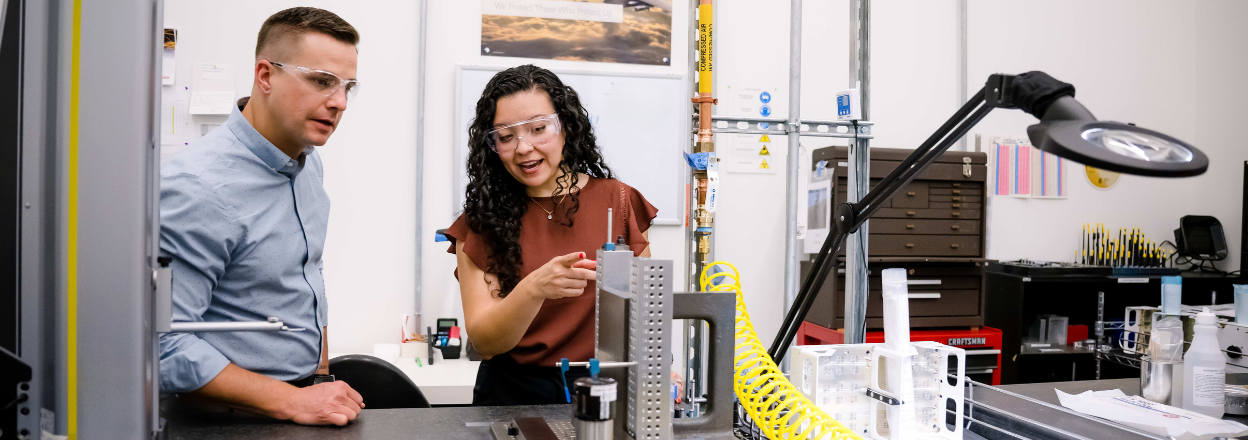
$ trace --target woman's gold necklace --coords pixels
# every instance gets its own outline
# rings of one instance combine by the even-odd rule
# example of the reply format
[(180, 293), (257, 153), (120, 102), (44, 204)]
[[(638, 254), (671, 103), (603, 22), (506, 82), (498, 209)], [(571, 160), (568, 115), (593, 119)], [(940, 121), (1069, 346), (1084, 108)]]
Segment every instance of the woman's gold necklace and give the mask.
[(557, 203), (553, 206), (551, 210), (547, 210), (531, 196), (529, 197), (531, 201), (541, 208), (547, 215), (548, 220), (552, 220), (554, 210), (563, 202), (567, 195), (566, 192)]

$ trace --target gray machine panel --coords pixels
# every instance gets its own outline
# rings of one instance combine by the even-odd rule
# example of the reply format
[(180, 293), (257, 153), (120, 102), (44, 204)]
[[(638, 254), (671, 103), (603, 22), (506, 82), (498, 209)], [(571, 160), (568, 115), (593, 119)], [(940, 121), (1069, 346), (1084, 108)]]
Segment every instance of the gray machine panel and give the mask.
[(82, 2), (78, 33), (80, 45), (78, 112), (77, 263), (77, 428), (83, 438), (150, 438), (156, 414), (156, 391), (155, 334), (152, 324), (154, 222), (156, 146), (159, 114), (154, 103), (159, 95), (160, 0), (114, 0), (106, 2)]
[[(630, 270), (633, 252), (629, 251), (607, 251), (599, 249), (597, 253), (598, 264), (596, 302), (595, 355), (601, 362), (622, 362), (628, 359), (627, 347), (628, 311), (631, 296), (629, 285)], [(612, 377), (618, 381), (620, 377)]]

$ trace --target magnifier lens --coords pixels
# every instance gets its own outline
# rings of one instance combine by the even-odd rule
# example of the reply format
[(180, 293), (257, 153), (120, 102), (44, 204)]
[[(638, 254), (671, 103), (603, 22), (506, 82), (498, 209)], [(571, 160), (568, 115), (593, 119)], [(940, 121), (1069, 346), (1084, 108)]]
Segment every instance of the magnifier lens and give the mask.
[(1193, 157), (1192, 151), (1185, 146), (1150, 134), (1127, 130), (1108, 128), (1093, 128), (1083, 131), (1082, 137), (1093, 144), (1099, 146), (1116, 154), (1150, 162), (1171, 163), (1184, 163), (1192, 161)]

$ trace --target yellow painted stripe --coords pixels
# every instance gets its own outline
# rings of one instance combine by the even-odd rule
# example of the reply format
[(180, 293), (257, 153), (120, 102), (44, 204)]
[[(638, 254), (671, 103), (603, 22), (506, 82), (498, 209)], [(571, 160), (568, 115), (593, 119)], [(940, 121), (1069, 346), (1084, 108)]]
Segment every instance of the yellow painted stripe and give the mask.
[(78, 192), (79, 102), (80, 88), (80, 44), (81, 0), (74, 0), (72, 7), (71, 63), (70, 82), (68, 138), (67, 255), (67, 319), (68, 323), (67, 336), (67, 406), (68, 440), (77, 439), (78, 392), (77, 383), (78, 374), (77, 343), (77, 272)]

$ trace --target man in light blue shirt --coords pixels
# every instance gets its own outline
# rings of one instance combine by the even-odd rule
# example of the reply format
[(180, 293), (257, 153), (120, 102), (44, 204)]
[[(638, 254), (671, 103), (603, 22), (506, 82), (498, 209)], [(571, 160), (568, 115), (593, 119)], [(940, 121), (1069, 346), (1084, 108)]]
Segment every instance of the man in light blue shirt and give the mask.
[(258, 38), (252, 95), (221, 125), (161, 167), (160, 255), (172, 258), (174, 322), (217, 322), (262, 321), (273, 316), (300, 332), (228, 332), (172, 333), (161, 336), (160, 382), (162, 391), (299, 423), (344, 425), (357, 416), (364, 404), (358, 392), (327, 375), (327, 308), (322, 259), (330, 206), (323, 184), (322, 160), (313, 147), (326, 144), (357, 88), (356, 71), (358, 32), (336, 14), (315, 8), (292, 8), (276, 13), (262, 25)]

